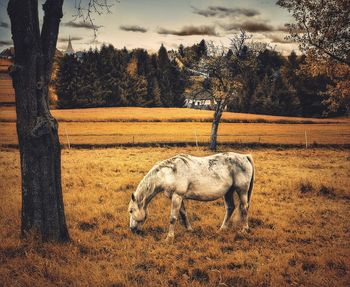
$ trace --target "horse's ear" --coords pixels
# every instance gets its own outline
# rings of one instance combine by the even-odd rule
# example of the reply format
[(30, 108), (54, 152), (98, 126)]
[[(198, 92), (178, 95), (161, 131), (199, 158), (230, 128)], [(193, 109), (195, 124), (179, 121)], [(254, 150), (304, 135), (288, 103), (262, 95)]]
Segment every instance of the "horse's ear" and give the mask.
[(133, 201), (135, 201), (135, 197), (133, 192), (131, 195), (132, 202)]

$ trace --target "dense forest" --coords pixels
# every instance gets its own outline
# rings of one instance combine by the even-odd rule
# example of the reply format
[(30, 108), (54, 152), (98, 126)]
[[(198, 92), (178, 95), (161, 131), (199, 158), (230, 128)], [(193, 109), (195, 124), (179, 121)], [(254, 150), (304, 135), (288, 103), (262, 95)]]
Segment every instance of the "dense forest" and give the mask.
[[(191, 94), (193, 83), (193, 75), (173, 58), (173, 54), (187, 67), (194, 67), (208, 51), (206, 43), (203, 39), (200, 43), (187, 47), (180, 45), (178, 51), (167, 51), (165, 47), (161, 46), (157, 54), (149, 54), (145, 49), (136, 49), (129, 51), (125, 48), (120, 50), (110, 46), (102, 46), (100, 50), (91, 50), (75, 55), (66, 55), (60, 60), (57, 76), (54, 82), (57, 94), (57, 108), (72, 108), (118, 106), (161, 107), (183, 107), (185, 96)], [(245, 68), (238, 71), (243, 88), (230, 102), (228, 106), (228, 111), (263, 114), (297, 116), (312, 116), (317, 117), (342, 115), (348, 112), (346, 104), (335, 101), (327, 91), (339, 84), (326, 73), (315, 73), (310, 71), (310, 66), (307, 55), (298, 56), (293, 52), (287, 57), (268, 46), (254, 54), (249, 46), (245, 46), (237, 55), (230, 48), (226, 55), (228, 59), (233, 57), (237, 60), (232, 62), (232, 69), (236, 69), (236, 65)]]

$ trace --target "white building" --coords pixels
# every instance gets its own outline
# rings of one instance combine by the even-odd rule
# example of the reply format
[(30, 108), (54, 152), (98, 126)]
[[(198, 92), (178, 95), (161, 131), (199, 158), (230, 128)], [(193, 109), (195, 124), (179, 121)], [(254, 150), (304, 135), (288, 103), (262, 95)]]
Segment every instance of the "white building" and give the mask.
[(198, 91), (193, 91), (192, 93), (185, 95), (185, 102), (184, 107), (198, 109), (212, 110), (215, 108), (216, 102), (215, 100), (209, 92), (205, 90), (200, 90)]

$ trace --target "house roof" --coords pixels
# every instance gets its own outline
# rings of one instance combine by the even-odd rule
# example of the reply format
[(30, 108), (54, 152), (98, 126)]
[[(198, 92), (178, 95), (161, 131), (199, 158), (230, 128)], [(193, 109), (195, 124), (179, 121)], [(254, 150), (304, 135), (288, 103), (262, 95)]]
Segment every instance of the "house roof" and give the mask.
[(185, 98), (187, 99), (198, 100), (212, 100), (212, 96), (210, 92), (206, 90), (200, 89), (199, 90), (195, 90), (185, 94)]
[(3, 50), (0, 54), (1, 57), (13, 57), (15, 53), (14, 51), (14, 47), (9, 47), (11, 48), (7, 48)]

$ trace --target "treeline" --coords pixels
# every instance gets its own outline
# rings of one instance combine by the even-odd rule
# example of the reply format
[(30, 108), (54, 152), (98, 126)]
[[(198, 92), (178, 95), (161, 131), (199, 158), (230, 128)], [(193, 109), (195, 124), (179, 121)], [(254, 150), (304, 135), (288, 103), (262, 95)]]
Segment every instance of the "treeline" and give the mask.
[(118, 50), (110, 45), (104, 46), (99, 50), (89, 50), (78, 55), (65, 55), (61, 61), (56, 80), (57, 104), (58, 108), (73, 108), (96, 107), (121, 106), (158, 107), (182, 107), (184, 102), (184, 95), (183, 97), (185, 82), (184, 75), (176, 65), (175, 63), (170, 61), (168, 54), (164, 46), (160, 48), (158, 54), (149, 55), (147, 51), (142, 49), (136, 49), (129, 52), (127, 49)]
[[(73, 55), (65, 55), (61, 61), (56, 81), (56, 90), (58, 98), (57, 104), (58, 108), (69, 108), (115, 106), (164, 107), (180, 107), (184, 106), (185, 92), (188, 96), (194, 88), (193, 75), (185, 69), (176, 60), (170, 60), (166, 48), (162, 45), (157, 54), (149, 54), (146, 50), (140, 49), (129, 51), (125, 49), (119, 50), (111, 46), (104, 46), (99, 50), (91, 50), (82, 53), (80, 57)], [(275, 115), (304, 116), (318, 117), (328, 115), (341, 115), (347, 112), (343, 105), (338, 105), (337, 109), (330, 109), (329, 105), (334, 106), (334, 102), (328, 100), (327, 89), (336, 83), (324, 73), (309, 73), (306, 55), (298, 56), (293, 52), (287, 57), (272, 49), (262, 49), (259, 53), (246, 46), (236, 56), (230, 49), (227, 54), (227, 58), (235, 57), (231, 68), (236, 71), (243, 86), (241, 91), (233, 97), (228, 106), (229, 111)], [(200, 43), (187, 47), (180, 45), (178, 51), (172, 51), (183, 64), (188, 67), (194, 67), (208, 51), (206, 43), (203, 39)]]
[[(252, 58), (240, 55), (238, 60), (243, 68), (240, 72), (241, 81), (243, 84), (242, 92), (228, 105), (231, 111), (250, 113), (293, 116), (305, 116), (318, 117), (344, 114), (347, 111), (341, 107), (336, 110), (330, 109), (327, 100), (329, 96), (327, 93), (329, 86), (334, 84), (332, 80), (326, 75), (322, 74), (315, 75), (307, 71), (308, 67), (307, 59), (306, 55), (298, 56), (293, 52), (287, 57), (283, 56), (277, 51), (269, 49), (265, 49)], [(248, 48), (245, 53), (250, 53)]]
[[(243, 87), (241, 94), (236, 97), (229, 105), (229, 109), (232, 111), (248, 113), (294, 116), (321, 116), (324, 109), (322, 102), (322, 98), (317, 94), (317, 90), (322, 89), (323, 85), (319, 85), (322, 80), (301, 78), (298, 74), (298, 70), (301, 64), (305, 61), (304, 56), (299, 57), (293, 52), (287, 57), (282, 56), (279, 52), (269, 49), (265, 49), (253, 58), (245, 55), (239, 55), (239, 65), (244, 68), (240, 70), (240, 76)], [(249, 55), (249, 48), (244, 52)]]

